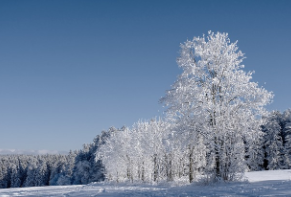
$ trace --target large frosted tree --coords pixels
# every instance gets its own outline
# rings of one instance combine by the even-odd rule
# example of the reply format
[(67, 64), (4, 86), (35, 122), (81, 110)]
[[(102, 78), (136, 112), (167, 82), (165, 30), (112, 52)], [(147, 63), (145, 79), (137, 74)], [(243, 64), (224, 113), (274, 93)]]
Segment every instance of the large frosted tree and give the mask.
[[(161, 100), (167, 107), (167, 113), (176, 123), (176, 131), (185, 132), (191, 135), (203, 137), (206, 143), (208, 151), (206, 155), (207, 163), (206, 169), (209, 174), (213, 175), (212, 178), (217, 178), (226, 180), (230, 180), (234, 179), (237, 173), (245, 170), (246, 164), (245, 159), (255, 161), (256, 151), (253, 147), (256, 147), (256, 141), (260, 136), (261, 116), (267, 113), (264, 106), (270, 102), (273, 96), (272, 93), (259, 86), (257, 82), (251, 82), (252, 76), (252, 72), (247, 73), (243, 70), (244, 66), (242, 63), (244, 56), (242, 52), (238, 50), (237, 42), (231, 43), (227, 33), (214, 33), (209, 31), (208, 36), (198, 37), (194, 37), (194, 39), (181, 44), (181, 54), (177, 61), (178, 65), (184, 70), (172, 87)], [(251, 148), (252, 152), (248, 153)]]

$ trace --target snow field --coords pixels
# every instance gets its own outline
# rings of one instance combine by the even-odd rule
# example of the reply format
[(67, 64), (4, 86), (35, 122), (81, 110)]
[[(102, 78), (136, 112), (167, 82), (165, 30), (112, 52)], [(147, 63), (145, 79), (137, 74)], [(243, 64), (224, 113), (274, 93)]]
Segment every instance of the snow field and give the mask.
[(136, 184), (126, 183), (119, 184), (102, 182), (98, 183), (93, 183), (86, 185), (62, 186), (33, 187), (27, 188), (22, 188), (0, 189), (0, 197), (14, 197), (18, 196), (35, 197), (86, 197), (93, 196), (116, 197), (134, 196), (141, 197), (157, 196), (158, 197), (190, 197), (188, 196), (198, 197), (255, 197), (259, 196), (264, 197), (291, 197), (291, 170), (277, 170), (275, 171), (268, 171), (246, 172), (244, 180), (246, 181), (229, 183), (218, 183), (209, 185), (197, 184), (198, 183), (184, 186), (177, 186), (173, 183), (157, 185)]

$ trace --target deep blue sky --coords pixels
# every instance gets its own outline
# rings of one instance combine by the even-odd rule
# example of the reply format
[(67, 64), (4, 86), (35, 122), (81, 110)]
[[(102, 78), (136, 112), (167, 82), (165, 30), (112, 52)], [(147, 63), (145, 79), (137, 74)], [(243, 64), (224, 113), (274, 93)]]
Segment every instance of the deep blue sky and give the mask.
[(207, 34), (208, 30), (224, 32), (228, 32), (232, 42), (238, 40), (238, 46), (247, 56), (244, 62), (246, 71), (255, 70), (254, 80), (267, 89), (275, 93), (274, 102), (266, 108), (270, 110), (284, 110), (291, 107), (291, 65), (290, 61), (291, 51), (291, 1), (286, 0), (262, 1), (245, 0), (237, 1), (185, 1), (151, 1), (147, 0), (117, 1), (76, 1), (70, 0), (30, 1), (0, 0), (0, 148), (65, 150), (81, 148), (83, 143), (90, 143), (96, 135), (112, 126), (118, 127), (131, 125), (140, 119), (148, 119), (161, 115), (162, 108), (158, 100), (176, 79), (181, 70), (176, 66), (176, 59), (179, 54), (179, 44), (196, 36)]

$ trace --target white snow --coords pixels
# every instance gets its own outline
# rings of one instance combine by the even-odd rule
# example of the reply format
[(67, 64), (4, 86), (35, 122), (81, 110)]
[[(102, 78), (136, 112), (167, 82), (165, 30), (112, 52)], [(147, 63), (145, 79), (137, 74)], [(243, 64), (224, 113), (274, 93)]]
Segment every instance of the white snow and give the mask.
[[(272, 181), (287, 180), (287, 181), (291, 180), (291, 170), (271, 170), (269, 171), (258, 171), (250, 172), (246, 173), (246, 177), (249, 182), (255, 182), (268, 181)], [(291, 182), (290, 183), (291, 185)]]
[(133, 196), (142, 197), (146, 196), (173, 197), (184, 197), (188, 196), (199, 197), (240, 197), (245, 196), (291, 197), (291, 170), (278, 170), (274, 171), (269, 171), (247, 172), (245, 175), (245, 181), (233, 183), (220, 183), (209, 185), (195, 184), (184, 186), (176, 186), (173, 184), (151, 185), (141, 184), (132, 184), (94, 183), (87, 185), (63, 186), (54, 186), (40, 187), (22, 188), (0, 189), (0, 197), (28, 196), (31, 197), (46, 197), (50, 196), (55, 197), (80, 197), (99, 196), (112, 197)]

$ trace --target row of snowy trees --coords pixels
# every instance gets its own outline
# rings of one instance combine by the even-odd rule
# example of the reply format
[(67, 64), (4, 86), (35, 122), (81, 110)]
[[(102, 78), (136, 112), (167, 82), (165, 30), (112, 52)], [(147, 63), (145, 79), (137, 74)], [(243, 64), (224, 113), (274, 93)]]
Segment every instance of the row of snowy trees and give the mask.
[[(140, 121), (134, 124), (130, 129), (125, 127), (118, 129), (110, 128), (110, 136), (102, 146), (97, 151), (96, 159), (101, 160), (105, 167), (105, 176), (107, 180), (121, 182), (127, 181), (134, 182), (152, 182), (175, 181), (183, 181), (192, 182), (199, 177), (206, 181), (211, 181), (215, 172), (215, 158), (211, 152), (211, 145), (203, 135), (178, 131), (172, 132), (178, 126), (162, 119), (153, 119), (149, 121)], [(220, 150), (224, 161), (224, 170), (228, 176), (226, 180), (231, 180), (239, 178), (239, 172), (257, 170), (291, 169), (291, 109), (281, 113), (277, 111), (271, 113), (267, 116), (263, 117), (265, 124), (260, 126), (262, 131), (253, 143), (247, 142), (247, 138), (244, 138), (241, 143), (230, 149), (224, 150)], [(225, 151), (225, 155), (222, 154)]]
[[(203, 138), (190, 139), (185, 135), (173, 135), (173, 133), (169, 133), (171, 124), (160, 119), (154, 119), (148, 122), (138, 122), (130, 129), (125, 127), (119, 130), (113, 130), (111, 136), (106, 142), (97, 152), (96, 159), (101, 159), (106, 169), (105, 174), (108, 180), (113, 180), (119, 182), (128, 181), (126, 180), (133, 181), (150, 182), (171, 181), (180, 179), (190, 173), (194, 178), (194, 174), (206, 165), (205, 156), (206, 148), (203, 143)], [(195, 146), (190, 146), (185, 142), (196, 142)], [(193, 167), (188, 165), (193, 162)]]
[(246, 170), (257, 170), (261, 168), (264, 161), (263, 139), (264, 133), (261, 125), (264, 125), (268, 114), (264, 107), (272, 101), (273, 94), (251, 81), (252, 73), (243, 71), (244, 65), (241, 64), (244, 57), (242, 52), (238, 51), (237, 42), (231, 43), (226, 33), (217, 33), (209, 32), (207, 37), (196, 37), (192, 40), (181, 44), (181, 54), (177, 61), (178, 65), (183, 71), (171, 88), (160, 101), (167, 107), (165, 120), (158, 119), (147, 122), (138, 122), (131, 129), (125, 128), (121, 131), (113, 133), (111, 138), (97, 151), (96, 159), (101, 159), (106, 169), (106, 178), (110, 180), (121, 181), (129, 180), (136, 181), (156, 182), (166, 180), (176, 180), (186, 176), (190, 182), (202, 176), (206, 181), (221, 180), (230, 181), (235, 179)]
[(103, 132), (94, 139), (92, 144), (84, 144), (83, 149), (76, 151), (72, 151), (67, 155), (0, 155), (0, 188), (21, 187), (42, 186), (53, 185), (89, 184), (88, 183), (105, 180), (103, 172), (104, 168), (101, 163), (101, 161), (95, 161), (95, 153), (108, 136), (111, 130), (115, 128), (110, 128), (108, 132)]
[[(173, 130), (173, 124), (159, 119), (153, 119), (150, 121), (140, 121), (133, 125), (131, 129), (125, 127), (118, 129), (111, 127), (108, 131), (103, 133), (95, 138), (92, 143), (84, 145), (83, 149), (77, 151), (71, 152), (67, 155), (41, 155), (37, 156), (25, 155), (4, 155), (0, 156), (0, 188), (54, 185), (88, 184), (88, 183), (102, 181), (105, 179), (121, 182), (125, 181), (138, 182), (185, 181), (190, 182), (195, 181), (200, 174), (209, 175), (203, 179), (211, 178), (211, 173), (214, 166), (214, 160), (209, 153), (209, 146), (202, 135), (195, 136), (191, 134), (183, 132), (169, 132)], [(249, 170), (258, 170), (291, 169), (291, 109), (281, 113), (277, 111), (271, 113), (265, 117), (265, 124), (261, 126), (263, 132), (261, 138), (259, 138), (257, 151), (256, 160), (249, 160), (248, 154), (245, 154), (245, 167)], [(231, 176), (236, 176), (237, 171), (233, 171)], [(97, 158), (94, 157), (97, 150)]]

